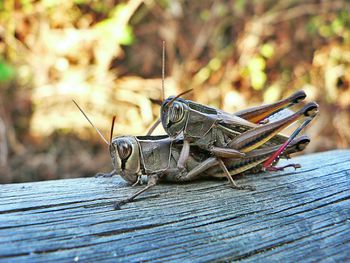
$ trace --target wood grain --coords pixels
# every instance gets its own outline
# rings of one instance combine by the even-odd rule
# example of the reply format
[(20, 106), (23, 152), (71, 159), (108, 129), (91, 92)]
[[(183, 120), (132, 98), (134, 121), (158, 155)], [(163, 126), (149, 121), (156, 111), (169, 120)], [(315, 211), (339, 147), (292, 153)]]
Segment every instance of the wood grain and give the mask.
[(136, 202), (125, 205), (122, 210), (113, 210), (113, 203), (139, 189), (128, 186), (119, 178), (94, 178), (72, 179), (31, 183), (0, 185), (0, 262), (93, 262), (97, 261), (130, 262), (150, 261), (157, 262), (182, 262), (229, 261), (238, 260), (250, 262), (334, 261), (341, 262), (350, 260), (350, 150), (339, 150), (294, 158), (288, 161), (302, 164), (302, 169), (273, 173), (266, 173), (236, 177), (239, 184), (250, 184), (256, 187), (256, 191), (240, 191), (229, 188), (226, 181), (210, 181), (192, 182), (188, 184), (162, 184), (147, 193)]

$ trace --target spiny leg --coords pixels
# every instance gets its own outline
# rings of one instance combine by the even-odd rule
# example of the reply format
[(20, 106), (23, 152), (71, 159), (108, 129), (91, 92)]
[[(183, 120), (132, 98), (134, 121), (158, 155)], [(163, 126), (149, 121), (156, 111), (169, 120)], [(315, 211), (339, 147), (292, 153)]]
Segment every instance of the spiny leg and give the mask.
[(116, 210), (120, 210), (122, 205), (126, 204), (133, 201), (138, 196), (156, 185), (158, 181), (158, 176), (156, 175), (151, 175), (150, 177), (149, 175), (147, 186), (140, 190), (136, 192), (127, 198), (124, 199), (116, 202), (114, 205), (114, 209)]
[(270, 116), (286, 108), (294, 105), (300, 102), (305, 99), (306, 95), (304, 91), (302, 90), (296, 92), (287, 98), (274, 103), (251, 108), (235, 113), (235, 115), (251, 122), (255, 123), (259, 123)]
[(255, 189), (255, 187), (248, 185), (241, 185), (243, 186), (236, 184), (236, 183), (231, 176), (225, 165), (221, 159), (218, 159), (219, 164), (221, 168), (224, 172), (226, 176), (229, 181), (232, 188), (240, 190), (249, 190), (254, 191)]
[(303, 109), (288, 117), (278, 121), (257, 127), (247, 131), (236, 137), (230, 142), (229, 141), (228, 147), (243, 152), (248, 152), (255, 149), (259, 147), (265, 143), (277, 134), (283, 129), (290, 125), (292, 123), (304, 116), (313, 117), (317, 114), (318, 110), (318, 105), (315, 103), (308, 103)]
[(280, 156), (286, 159), (290, 159), (290, 155), (296, 153), (296, 152), (300, 152), (304, 150), (310, 142), (311, 141), (309, 136), (305, 135), (303, 135), (293, 140), (282, 153)]
[(282, 170), (287, 167), (293, 167), (296, 169), (301, 167), (300, 164), (291, 164), (284, 166), (280, 167), (270, 166), (279, 159), (279, 157), (285, 150), (288, 146), (301, 131), (303, 129), (310, 123), (313, 118), (312, 117), (308, 117), (292, 134), (286, 142), (280, 146), (278, 150), (268, 159), (264, 162), (263, 167), (263, 169), (270, 171), (278, 171)]

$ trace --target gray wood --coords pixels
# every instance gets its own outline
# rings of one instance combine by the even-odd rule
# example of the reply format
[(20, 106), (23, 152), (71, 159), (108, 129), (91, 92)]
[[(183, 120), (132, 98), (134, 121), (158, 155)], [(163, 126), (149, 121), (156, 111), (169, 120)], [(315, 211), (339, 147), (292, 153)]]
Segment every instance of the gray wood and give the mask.
[(122, 210), (113, 211), (113, 202), (133, 193), (141, 187), (132, 188), (124, 183), (118, 177), (73, 179), (17, 184), (0, 185), (0, 262), (66, 262), (83, 261), (138, 262), (142, 261), (165, 262), (203, 262), (216, 260), (229, 261), (238, 260), (249, 262), (295, 262), (334, 261), (339, 262), (350, 261), (350, 150), (339, 150), (294, 158), (287, 163), (298, 162), (303, 166), (296, 171), (289, 169), (283, 172), (258, 174), (236, 177), (237, 183), (254, 185), (257, 189), (255, 192), (232, 190), (226, 181), (204, 181), (185, 184), (163, 184), (155, 187), (136, 202), (125, 205)]

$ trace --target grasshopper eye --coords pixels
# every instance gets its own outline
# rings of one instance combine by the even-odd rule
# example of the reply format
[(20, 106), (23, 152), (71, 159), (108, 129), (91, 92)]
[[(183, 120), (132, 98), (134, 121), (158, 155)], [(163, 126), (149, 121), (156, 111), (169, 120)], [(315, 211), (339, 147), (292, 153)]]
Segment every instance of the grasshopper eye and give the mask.
[(169, 110), (169, 120), (173, 123), (179, 122), (182, 119), (184, 115), (184, 109), (182, 104), (177, 102), (174, 102)]
[(130, 141), (126, 139), (121, 139), (117, 141), (117, 148), (118, 154), (120, 158), (120, 159), (125, 160), (131, 155), (132, 151), (132, 145)]

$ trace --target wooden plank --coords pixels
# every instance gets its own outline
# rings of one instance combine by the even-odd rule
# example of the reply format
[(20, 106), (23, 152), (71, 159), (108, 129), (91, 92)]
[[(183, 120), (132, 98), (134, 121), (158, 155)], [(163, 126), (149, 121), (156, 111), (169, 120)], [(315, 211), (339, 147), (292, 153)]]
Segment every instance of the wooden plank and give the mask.
[(188, 261), (197, 262), (220, 260), (238, 260), (250, 262), (265, 261), (339, 261), (350, 261), (350, 150), (339, 150), (294, 158), (292, 162), (302, 163), (302, 168), (296, 171), (290, 170), (274, 173), (267, 173), (237, 177), (238, 183), (255, 185), (257, 190), (253, 192), (232, 190), (224, 181), (204, 181), (185, 184), (162, 184), (150, 191), (136, 202), (125, 205), (122, 210), (113, 210), (113, 203), (140, 188), (127, 186), (120, 178), (94, 178), (72, 179), (31, 183), (0, 185), (0, 262), (112, 261), (116, 262), (163, 261), (178, 262)]

